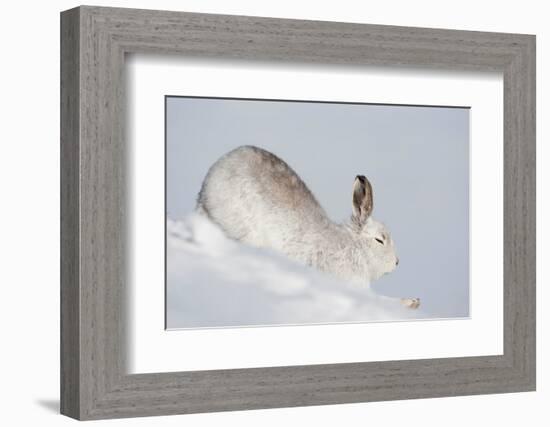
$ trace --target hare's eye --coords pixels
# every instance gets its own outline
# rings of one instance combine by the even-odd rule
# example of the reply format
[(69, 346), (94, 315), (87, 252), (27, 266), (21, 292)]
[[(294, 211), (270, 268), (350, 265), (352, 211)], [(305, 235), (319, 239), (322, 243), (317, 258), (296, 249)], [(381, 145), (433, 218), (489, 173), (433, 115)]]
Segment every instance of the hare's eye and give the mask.
[(375, 239), (376, 241), (381, 244), (384, 244), (384, 241), (382, 239), (376, 238)]

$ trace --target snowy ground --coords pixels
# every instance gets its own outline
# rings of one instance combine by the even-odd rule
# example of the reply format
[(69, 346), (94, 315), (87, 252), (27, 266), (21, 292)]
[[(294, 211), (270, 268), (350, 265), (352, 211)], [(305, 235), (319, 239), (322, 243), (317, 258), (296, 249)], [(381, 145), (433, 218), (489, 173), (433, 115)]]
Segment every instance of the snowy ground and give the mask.
[(167, 220), (167, 328), (184, 328), (323, 323), (401, 320), (424, 317), (420, 311), (402, 307), (398, 300), (377, 295), (373, 291), (336, 280), (313, 269), (295, 263), (283, 256), (267, 250), (253, 248), (228, 239), (219, 228), (207, 219), (197, 214), (193, 214), (181, 221)]

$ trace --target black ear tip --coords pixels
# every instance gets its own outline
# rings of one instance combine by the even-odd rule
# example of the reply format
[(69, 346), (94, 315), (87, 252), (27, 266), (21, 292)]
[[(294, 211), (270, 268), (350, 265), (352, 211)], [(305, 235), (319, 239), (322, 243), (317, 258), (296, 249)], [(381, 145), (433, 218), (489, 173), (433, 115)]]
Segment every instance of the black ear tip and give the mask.
[(357, 175), (356, 178), (357, 181), (358, 179), (361, 183), (365, 183), (366, 179), (366, 177), (362, 175)]

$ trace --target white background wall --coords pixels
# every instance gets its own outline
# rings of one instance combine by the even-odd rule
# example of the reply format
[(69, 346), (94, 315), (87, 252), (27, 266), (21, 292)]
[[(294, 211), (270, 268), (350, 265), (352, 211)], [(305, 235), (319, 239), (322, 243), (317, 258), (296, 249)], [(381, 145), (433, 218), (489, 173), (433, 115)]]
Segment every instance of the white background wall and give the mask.
[[(0, 174), (2, 207), (0, 211), (1, 288), (4, 292), (1, 301), (0, 316), (2, 328), (1, 363), (3, 370), (0, 383), (1, 402), (0, 421), (1, 425), (68, 425), (72, 420), (58, 415), (59, 348), (59, 11), (78, 5), (74, 1), (16, 2), (3, 3), (1, 24), (2, 55), (0, 86)], [(285, 0), (269, 1), (244, 0), (120, 1), (95, 1), (99, 5), (341, 21), (493, 31), (537, 33), (538, 77), (538, 252), (539, 266), (538, 271), (538, 392), (532, 393), (463, 397), (212, 414), (110, 421), (109, 425), (179, 425), (196, 426), (237, 425), (241, 426), (314, 424), (318, 426), (351, 425), (465, 426), (480, 423), (503, 426), (547, 426), (550, 420), (546, 407), (550, 401), (550, 373), (543, 359), (548, 359), (549, 334), (547, 326), (549, 315), (544, 303), (550, 296), (544, 286), (550, 276), (543, 264), (548, 255), (548, 226), (541, 219), (549, 215), (548, 178), (549, 147), (542, 142), (548, 139), (548, 124), (543, 122), (550, 114), (548, 87), (546, 76), (550, 75), (550, 64), (548, 15), (544, 9), (545, 2), (525, 0), (518, 2), (466, 0), (451, 2), (416, 0), (363, 2), (344, 0), (332, 2)]]

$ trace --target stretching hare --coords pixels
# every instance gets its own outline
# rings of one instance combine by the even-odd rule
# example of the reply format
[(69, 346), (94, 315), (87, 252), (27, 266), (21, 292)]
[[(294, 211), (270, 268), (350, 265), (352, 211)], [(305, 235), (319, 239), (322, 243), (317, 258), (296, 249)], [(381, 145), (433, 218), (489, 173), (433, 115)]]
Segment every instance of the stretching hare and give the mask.
[[(231, 238), (258, 247), (274, 249), (299, 262), (311, 266), (345, 280), (367, 284), (394, 270), (399, 262), (394, 249), (393, 239), (383, 225), (372, 218), (373, 196), (371, 184), (364, 176), (357, 176), (353, 184), (351, 222), (342, 225), (332, 222), (303, 181), (285, 162), (270, 152), (254, 146), (241, 146), (224, 155), (212, 165), (202, 185), (198, 198), (197, 210), (207, 216)], [(400, 301), (408, 307), (417, 308), (419, 304), (418, 298), (404, 298)]]

